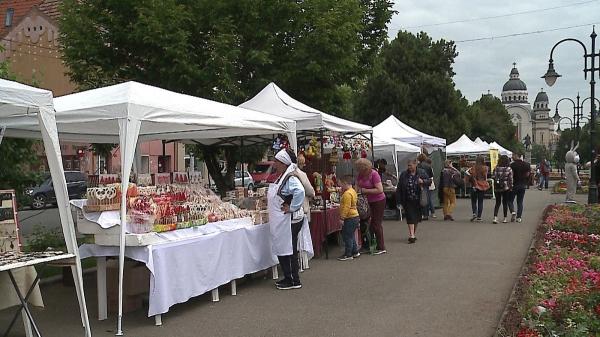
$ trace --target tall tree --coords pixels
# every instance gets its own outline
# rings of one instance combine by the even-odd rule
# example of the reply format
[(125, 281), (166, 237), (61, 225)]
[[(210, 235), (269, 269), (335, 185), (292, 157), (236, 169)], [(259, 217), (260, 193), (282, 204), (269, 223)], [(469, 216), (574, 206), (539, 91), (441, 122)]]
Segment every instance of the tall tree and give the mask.
[(467, 134), (473, 139), (479, 137), (486, 141), (491, 142), (495, 141), (508, 149), (513, 151), (518, 150), (518, 141), (515, 137), (516, 128), (512, 123), (506, 110), (500, 99), (489, 94), (482, 96), (480, 99), (472, 103), (467, 113), (467, 117), (471, 122), (471, 128)]
[[(13, 189), (17, 192), (18, 204), (24, 205), (24, 191), (26, 187), (31, 186), (39, 181), (40, 175), (35, 171), (31, 169), (40, 163), (37, 154), (39, 149), (35, 146), (38, 141), (27, 139), (17, 139), (4, 137), (0, 144), (0, 189)], [(5, 79), (12, 80), (16, 79), (9, 69), (9, 64), (6, 60), (0, 63), (0, 78)], [(0, 51), (4, 51), (1, 46)]]
[(395, 39), (383, 46), (376, 62), (375, 68), (369, 77), (363, 93), (357, 100), (355, 115), (365, 123), (379, 123), (391, 114), (420, 130), (450, 139), (455, 139), (470, 128), (470, 122), (464, 117), (469, 103), (456, 88), (452, 78), (454, 74), (452, 66), (457, 55), (456, 48), (453, 42), (442, 40), (434, 41), (424, 32), (415, 35), (405, 31), (400, 31)]
[[(349, 107), (347, 85), (354, 90), (371, 67), (370, 55), (377, 53), (387, 34), (386, 26), (392, 15), (391, 2), (382, 0), (343, 1), (329, 0), (308, 0), (302, 1), (240, 0), (63, 0), (60, 24), (64, 59), (70, 70), (70, 77), (83, 88), (92, 88), (129, 80), (134, 80), (176, 91), (237, 105), (251, 97), (272, 80), (293, 96), (309, 105), (335, 113), (342, 113), (342, 109)], [(226, 186), (219, 172), (211, 172), (219, 188)], [(211, 146), (202, 149), (205, 158), (219, 154)]]

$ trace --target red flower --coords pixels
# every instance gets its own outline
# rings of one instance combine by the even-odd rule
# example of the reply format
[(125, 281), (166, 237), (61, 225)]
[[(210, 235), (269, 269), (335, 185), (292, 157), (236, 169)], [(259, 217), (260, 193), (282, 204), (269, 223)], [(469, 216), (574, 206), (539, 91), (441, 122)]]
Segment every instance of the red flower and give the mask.
[(540, 336), (536, 330), (525, 327), (522, 327), (519, 331), (517, 335), (517, 337), (540, 337)]

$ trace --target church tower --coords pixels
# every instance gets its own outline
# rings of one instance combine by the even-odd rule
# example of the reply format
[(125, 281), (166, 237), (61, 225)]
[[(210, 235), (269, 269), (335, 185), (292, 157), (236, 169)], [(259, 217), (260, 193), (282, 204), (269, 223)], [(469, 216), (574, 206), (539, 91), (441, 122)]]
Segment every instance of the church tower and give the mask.
[(546, 92), (542, 89), (537, 95), (533, 107), (533, 116), (534, 120), (533, 129), (533, 143), (543, 145), (548, 148), (551, 144), (553, 140), (554, 130), (554, 122), (550, 116), (549, 100)]

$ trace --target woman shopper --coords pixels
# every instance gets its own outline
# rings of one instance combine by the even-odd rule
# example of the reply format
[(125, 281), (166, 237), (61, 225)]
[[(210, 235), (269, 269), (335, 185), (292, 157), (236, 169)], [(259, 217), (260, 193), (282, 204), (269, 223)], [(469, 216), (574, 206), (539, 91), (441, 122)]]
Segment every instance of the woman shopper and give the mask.
[(508, 156), (502, 155), (499, 160), (498, 164), (493, 173), (496, 197), (496, 201), (494, 209), (494, 216), (493, 223), (497, 225), (498, 221), (497, 217), (500, 206), (502, 203), (504, 219), (503, 218), (503, 223), (508, 223), (507, 212), (509, 208), (512, 214), (514, 212), (513, 205), (510, 201), (510, 197), (512, 192), (513, 178), (513, 174), (512, 170), (509, 166), (510, 164), (510, 160)]
[(299, 277), (298, 242), (298, 236), (304, 221), (304, 212), (302, 208), (305, 196), (305, 192), (301, 182), (295, 172), (297, 168), (295, 155), (292, 150), (282, 149), (275, 156), (274, 167), (281, 174), (275, 182), (269, 185), (268, 194), (268, 210), (273, 254), (277, 256), (285, 278), (276, 282), (276, 287), (281, 290), (298, 289), (302, 287)]
[(372, 164), (368, 159), (362, 158), (356, 161), (355, 165), (358, 172), (357, 183), (358, 193), (366, 195), (368, 200), (371, 212), (370, 229), (375, 235), (377, 242), (377, 246), (374, 255), (378, 255), (387, 253), (384, 241), (384, 234), (382, 225), (386, 202), (381, 179), (377, 171), (373, 169)]
[(397, 199), (404, 210), (407, 224), (408, 224), (409, 236), (408, 242), (411, 244), (416, 242), (416, 225), (421, 221), (422, 208), (420, 204), (420, 196), (423, 190), (428, 188), (432, 181), (424, 170), (417, 168), (417, 162), (413, 159), (408, 162), (407, 170), (400, 175), (396, 192), (397, 196)]
[[(422, 153), (417, 156), (418, 163), (417, 168), (423, 170), (431, 181), (433, 181), (434, 174), (431, 165), (431, 161), (426, 154)], [(428, 220), (430, 214), (434, 218), (436, 218), (435, 211), (432, 198), (433, 192), (428, 188), (426, 189), (428, 205), (422, 208), (422, 220)]]
[(440, 179), (440, 183), (438, 187), (439, 191), (439, 197), (442, 202), (444, 216), (444, 220), (455, 221), (452, 215), (456, 204), (456, 188), (462, 186), (461, 172), (454, 168), (451, 160), (446, 160)]
[(470, 221), (482, 222), (483, 203), (485, 191), (489, 189), (489, 184), (487, 180), (488, 168), (485, 164), (484, 156), (479, 155), (476, 159), (475, 166), (471, 167), (468, 172), (472, 186), (471, 201), (472, 211), (473, 215)]

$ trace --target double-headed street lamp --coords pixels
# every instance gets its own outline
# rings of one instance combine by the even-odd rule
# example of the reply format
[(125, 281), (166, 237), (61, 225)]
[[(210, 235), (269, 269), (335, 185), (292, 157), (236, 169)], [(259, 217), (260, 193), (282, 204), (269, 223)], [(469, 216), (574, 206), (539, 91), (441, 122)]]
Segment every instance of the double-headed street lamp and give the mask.
[[(558, 131), (560, 131), (560, 122), (565, 119), (569, 121), (571, 126), (571, 129), (575, 129), (576, 133), (575, 139), (578, 141), (580, 140), (580, 120), (586, 119), (589, 124), (590, 119), (584, 116), (583, 111), (583, 107), (585, 102), (589, 99), (591, 99), (591, 97), (586, 98), (580, 102), (580, 97), (579, 92), (576, 98), (576, 102), (572, 99), (568, 97), (565, 97), (558, 100), (555, 107), (555, 113), (552, 118), (554, 122), (558, 124)], [(569, 100), (573, 105), (573, 119), (568, 117), (564, 117), (560, 116), (558, 108), (559, 104), (564, 100)], [(599, 101), (596, 97), (595, 100), (596, 102), (600, 103), (600, 99)]]
[[(556, 43), (551, 50), (548, 69), (546, 74), (543, 77), (548, 85), (552, 86), (561, 75), (560, 75), (555, 71), (553, 61), (553, 53), (556, 47), (560, 44), (567, 41), (572, 41), (580, 44), (584, 50), (584, 78), (587, 79), (588, 71), (590, 74), (590, 96), (591, 100), (590, 125), (590, 132), (591, 158), (592, 164), (595, 158), (595, 147), (596, 143), (595, 134), (596, 123), (595, 106), (595, 76), (596, 72), (600, 73), (600, 51), (596, 51), (596, 47), (595, 42), (597, 35), (595, 32), (595, 26), (590, 36), (591, 40), (591, 52), (589, 53), (584, 43), (574, 38), (566, 38)], [(597, 187), (594, 183), (596, 173), (592, 165), (590, 178), (588, 198), (588, 203), (598, 203)], [(590, 66), (588, 69), (588, 58), (590, 61)], [(596, 58), (598, 58), (598, 67), (596, 64)]]

